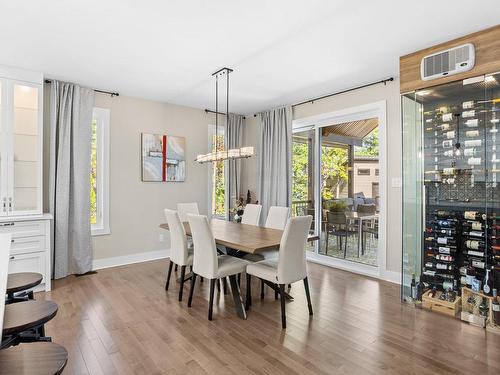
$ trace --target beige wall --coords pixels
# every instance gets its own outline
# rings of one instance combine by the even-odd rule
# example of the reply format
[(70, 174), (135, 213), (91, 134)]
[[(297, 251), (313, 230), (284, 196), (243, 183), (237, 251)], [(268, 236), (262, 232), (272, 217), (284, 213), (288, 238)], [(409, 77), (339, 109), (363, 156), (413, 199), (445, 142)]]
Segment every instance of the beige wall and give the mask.
[[(108, 95), (96, 94), (95, 106), (110, 109), (110, 222), (111, 235), (93, 236), (94, 259), (101, 259), (170, 248), (168, 232), (158, 228), (159, 224), (165, 221), (163, 217), (163, 208), (175, 208), (178, 202), (195, 201), (199, 203), (200, 211), (206, 214), (207, 208), (207, 167), (194, 162), (196, 155), (207, 151), (208, 137), (208, 124), (211, 118), (203, 110), (122, 96), (112, 98)], [(141, 132), (146, 132), (182, 136), (186, 138), (186, 181), (177, 183), (141, 182)], [(48, 160), (48, 142), (45, 142), (45, 160)], [(48, 127), (48, 104), (46, 108), (45, 123)], [(163, 243), (159, 241), (159, 233), (166, 235)], [(44, 91), (48, 99), (48, 90)]]
[[(196, 155), (207, 151), (209, 116), (202, 110), (121, 96), (113, 99), (108, 95), (97, 94), (95, 103), (96, 107), (109, 108), (111, 117), (110, 136), (110, 221), (111, 235), (94, 237), (94, 258), (98, 259), (169, 248), (168, 232), (158, 228), (159, 223), (164, 222), (163, 208), (175, 208), (178, 202), (197, 201), (201, 212), (207, 214), (207, 167), (194, 162)], [(141, 182), (141, 153), (140, 132), (167, 134), (186, 137), (186, 181), (177, 183)], [(159, 233), (165, 233), (165, 242), (159, 242)]]
[[(384, 100), (387, 102), (387, 166), (386, 176), (387, 194), (387, 219), (386, 228), (390, 228), (390, 236), (386, 236), (387, 247), (386, 252), (386, 267), (388, 271), (400, 272), (401, 266), (401, 188), (391, 188), (391, 179), (401, 177), (401, 139), (399, 80), (394, 81), (358, 90), (317, 101), (312, 104), (305, 104), (294, 108), (293, 117), (297, 119)], [(257, 175), (257, 158), (253, 158), (246, 161), (244, 167), (245, 178), (242, 178), (243, 188), (256, 189)], [(258, 122), (256, 117), (247, 119), (245, 131), (245, 142), (250, 145), (257, 145)]]

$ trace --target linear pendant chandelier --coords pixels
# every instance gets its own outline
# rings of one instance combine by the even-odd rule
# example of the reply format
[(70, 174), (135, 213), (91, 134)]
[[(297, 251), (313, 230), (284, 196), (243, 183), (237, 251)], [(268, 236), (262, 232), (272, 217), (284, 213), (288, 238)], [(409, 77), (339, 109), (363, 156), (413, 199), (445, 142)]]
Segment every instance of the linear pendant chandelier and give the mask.
[(215, 78), (215, 115), (216, 119), (215, 124), (215, 151), (205, 154), (198, 155), (195, 160), (200, 163), (213, 162), (238, 159), (244, 158), (248, 158), (254, 155), (254, 147), (244, 147), (225, 150), (219, 150), (217, 141), (218, 135), (218, 121), (219, 113), (218, 109), (219, 77), (226, 77), (226, 111), (225, 115), (226, 121), (226, 129), (229, 123), (229, 75), (233, 70), (229, 68), (223, 68), (212, 74)]

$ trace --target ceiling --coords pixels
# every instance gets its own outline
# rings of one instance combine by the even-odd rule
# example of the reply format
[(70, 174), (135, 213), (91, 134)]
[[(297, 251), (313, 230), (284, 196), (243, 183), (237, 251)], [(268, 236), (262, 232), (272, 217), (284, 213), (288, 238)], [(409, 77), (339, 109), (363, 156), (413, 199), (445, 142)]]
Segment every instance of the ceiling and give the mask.
[(344, 0), (172, 0), (168, 1), (152, 0), (51, 0), (25, 1), (0, 0), (0, 63), (43, 72), (47, 77), (71, 81), (99, 89), (117, 91), (121, 94), (201, 108), (214, 108), (214, 89), (210, 73), (226, 65), (235, 70), (231, 77), (231, 111), (247, 114), (374, 81), (398, 74), (398, 56), (495, 25), (500, 21), (500, 0), (417, 0), (411, 1), (377, 0), (348, 1)]

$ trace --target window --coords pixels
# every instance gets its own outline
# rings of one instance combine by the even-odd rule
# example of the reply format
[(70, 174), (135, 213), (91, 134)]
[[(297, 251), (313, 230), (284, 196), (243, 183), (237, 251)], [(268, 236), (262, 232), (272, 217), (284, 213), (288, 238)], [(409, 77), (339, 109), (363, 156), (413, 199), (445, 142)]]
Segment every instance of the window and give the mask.
[(357, 172), (358, 175), (369, 176), (370, 174), (370, 169), (368, 168), (359, 168)]
[(379, 168), (375, 169), (375, 176), (379, 176), (379, 169), (377, 169)]
[[(227, 213), (226, 206), (226, 194), (225, 161), (219, 161), (217, 162), (213, 162), (209, 164), (209, 184), (210, 188), (209, 205), (209, 211), (211, 216), (220, 217), (225, 218)], [(224, 126), (219, 125), (218, 127), (217, 136), (216, 134), (214, 125), (209, 125), (209, 145), (208, 145), (210, 152), (219, 151), (223, 151), (225, 147), (225, 141)]]
[(110, 113), (109, 109), (98, 108), (94, 108), (93, 112), (92, 129), (91, 162), (91, 166), (90, 183), (91, 187), (90, 192), (90, 215), (92, 235), (102, 235), (110, 233), (109, 222), (109, 135)]

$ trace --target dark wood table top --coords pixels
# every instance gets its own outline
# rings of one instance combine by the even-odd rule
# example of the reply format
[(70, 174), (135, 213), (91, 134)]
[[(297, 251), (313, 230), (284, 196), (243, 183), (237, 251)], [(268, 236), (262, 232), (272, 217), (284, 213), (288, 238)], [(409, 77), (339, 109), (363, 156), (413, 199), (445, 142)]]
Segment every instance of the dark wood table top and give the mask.
[(57, 304), (51, 301), (45, 301), (32, 300), (28, 301), (10, 304), (5, 306), (4, 314), (3, 335), (11, 335), (20, 333), (27, 330), (41, 325), (52, 319), (56, 314), (58, 310)]
[(42, 282), (43, 276), (38, 273), (22, 272), (24, 273), (13, 273), (8, 275), (7, 285), (6, 292), (8, 294), (12, 294), (18, 292), (27, 290), (32, 288), (38, 285)]
[(38, 343), (24, 343), (17, 346), (6, 349), (0, 351), (0, 374), (18, 375), (56, 375), (61, 374), (67, 363), (68, 358), (68, 354), (65, 348), (57, 344), (48, 342), (40, 342)]
[[(249, 253), (256, 253), (263, 250), (278, 249), (284, 231), (275, 229), (243, 224), (224, 220), (212, 219), (210, 224), (216, 243), (227, 247)], [(191, 235), (191, 230), (189, 224), (185, 222), (183, 223), (187, 235)], [(308, 241), (313, 241), (318, 240), (319, 236), (308, 236)], [(168, 224), (160, 224), (161, 228), (168, 230)]]

